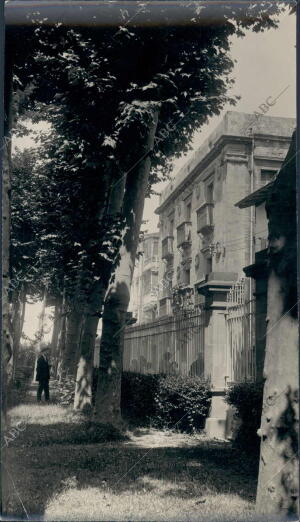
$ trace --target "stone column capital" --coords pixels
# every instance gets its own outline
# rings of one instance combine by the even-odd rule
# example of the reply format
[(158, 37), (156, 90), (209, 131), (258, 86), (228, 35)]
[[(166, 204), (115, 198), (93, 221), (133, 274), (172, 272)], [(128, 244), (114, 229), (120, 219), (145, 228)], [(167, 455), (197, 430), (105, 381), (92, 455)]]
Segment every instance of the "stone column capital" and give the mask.
[(225, 310), (227, 305), (227, 294), (238, 278), (238, 274), (230, 272), (213, 272), (208, 275), (207, 280), (197, 286), (197, 290), (199, 294), (205, 296), (205, 302), (206, 308), (210, 309), (221, 310)]

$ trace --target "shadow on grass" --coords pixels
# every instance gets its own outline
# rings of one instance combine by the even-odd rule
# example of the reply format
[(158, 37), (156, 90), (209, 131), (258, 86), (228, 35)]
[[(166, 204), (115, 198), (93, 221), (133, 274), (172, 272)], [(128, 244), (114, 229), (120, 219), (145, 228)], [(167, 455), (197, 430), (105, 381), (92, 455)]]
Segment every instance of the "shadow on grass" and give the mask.
[[(152, 447), (156, 435), (148, 429), (136, 429), (129, 443), (127, 437), (112, 426), (92, 423), (85, 417), (76, 414), (70, 409), (66, 409), (53, 405), (38, 406), (21, 405), (11, 411), (12, 425), (23, 419), (26, 427), (5, 450), (4, 461), (13, 478), (20, 497), (30, 515), (43, 516), (49, 505), (55, 503), (57, 497), (69, 492), (82, 492), (95, 487), (99, 496), (109, 494), (119, 499), (121, 494), (132, 495), (153, 495), (154, 503), (156, 498), (165, 499), (172, 504), (174, 498), (196, 500), (203, 495), (216, 495), (216, 506), (218, 495), (231, 495), (252, 503), (255, 496), (257, 469), (257, 462), (238, 452), (228, 442), (210, 441), (204, 438), (194, 439), (193, 445), (189, 445), (190, 438), (164, 437), (164, 447)], [(11, 519), (12, 515), (21, 517), (24, 511), (14, 490), (11, 486), (4, 512)]]
[(20, 435), (14, 442), (14, 446), (28, 447), (45, 446), (50, 446), (56, 444), (88, 444), (101, 443), (115, 441), (126, 441), (128, 438), (111, 425), (97, 424), (86, 421), (87, 422), (73, 424), (60, 422), (48, 425), (34, 424), (28, 424), (26, 427), (26, 436)]
[[(228, 444), (216, 443), (212, 445), (206, 441), (195, 447), (154, 448), (151, 450), (120, 441), (120, 435), (107, 426), (99, 426), (91, 429), (88, 425), (74, 425), (59, 423), (46, 426), (36, 424), (28, 425), (25, 432), (8, 448), (6, 461), (27, 511), (31, 514), (43, 515), (52, 499), (71, 488), (78, 491), (87, 488), (96, 488), (101, 493), (109, 492), (114, 495), (121, 495), (125, 492), (133, 493), (154, 491), (154, 484), (179, 484), (176, 488), (168, 487), (160, 496), (188, 499), (199, 499), (199, 495), (214, 494), (238, 495), (242, 499), (253, 502), (256, 488), (256, 467), (244, 456), (238, 455)], [(22, 506), (15, 500), (8, 514), (22, 516)], [(113, 440), (114, 444), (106, 443)]]

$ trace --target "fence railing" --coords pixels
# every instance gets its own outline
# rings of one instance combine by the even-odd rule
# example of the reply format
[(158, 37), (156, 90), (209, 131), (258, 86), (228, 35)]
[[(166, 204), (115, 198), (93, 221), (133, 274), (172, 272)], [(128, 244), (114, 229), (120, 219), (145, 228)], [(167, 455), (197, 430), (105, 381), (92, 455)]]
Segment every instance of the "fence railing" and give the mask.
[(247, 380), (254, 380), (256, 371), (255, 362), (255, 345), (253, 341), (254, 310), (255, 300), (247, 300), (247, 290), (246, 281), (242, 280), (233, 286), (228, 295), (226, 320), (227, 332), (227, 373), (228, 381), (235, 382), (239, 382)]
[(124, 344), (123, 367), (125, 371), (130, 371), (144, 373), (156, 373), (204, 376), (205, 314), (204, 307), (200, 307), (196, 310), (191, 312), (181, 312), (175, 315), (159, 319), (147, 324), (130, 327), (125, 330)]

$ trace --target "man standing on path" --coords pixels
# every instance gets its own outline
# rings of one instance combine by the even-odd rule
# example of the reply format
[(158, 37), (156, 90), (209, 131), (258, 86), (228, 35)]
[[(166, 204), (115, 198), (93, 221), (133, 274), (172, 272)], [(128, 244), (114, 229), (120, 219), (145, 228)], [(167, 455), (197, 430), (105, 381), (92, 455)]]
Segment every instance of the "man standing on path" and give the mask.
[(37, 394), (37, 401), (40, 402), (41, 400), (42, 393), (44, 390), (45, 401), (49, 401), (49, 388), (50, 370), (50, 366), (48, 360), (48, 356), (49, 352), (47, 348), (43, 348), (37, 362), (37, 368), (36, 379), (39, 383)]

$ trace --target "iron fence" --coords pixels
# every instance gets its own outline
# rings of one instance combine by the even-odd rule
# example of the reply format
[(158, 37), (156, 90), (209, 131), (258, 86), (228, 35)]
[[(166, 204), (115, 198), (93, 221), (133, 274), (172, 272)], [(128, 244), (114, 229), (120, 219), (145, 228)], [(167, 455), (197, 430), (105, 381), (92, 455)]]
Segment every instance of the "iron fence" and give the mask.
[(125, 371), (132, 371), (146, 374), (150, 373), (178, 374), (182, 375), (203, 376), (204, 372), (205, 318), (205, 311), (203, 306), (199, 306), (196, 310), (177, 313), (177, 315), (160, 318), (150, 323), (129, 327), (125, 331), (124, 344), (123, 367)]
[(256, 368), (255, 355), (255, 345), (253, 337), (254, 317), (254, 312), (255, 300), (247, 300), (248, 291), (245, 280), (241, 280), (235, 284), (228, 294), (227, 303), (226, 325), (227, 327), (227, 364), (228, 368), (227, 372), (229, 381), (234, 382), (238, 382), (255, 379)]

